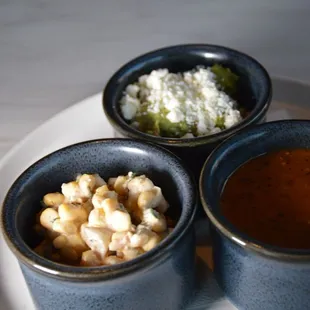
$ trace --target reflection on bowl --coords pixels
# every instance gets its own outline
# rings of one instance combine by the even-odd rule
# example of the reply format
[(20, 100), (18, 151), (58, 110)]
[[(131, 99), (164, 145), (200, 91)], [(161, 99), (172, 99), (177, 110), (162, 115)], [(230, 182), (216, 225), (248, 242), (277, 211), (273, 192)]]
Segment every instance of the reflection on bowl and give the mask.
[[(116, 132), (116, 136), (121, 137), (127, 137), (143, 139), (159, 144), (167, 148), (183, 159), (193, 172), (197, 181), (203, 163), (210, 152), (223, 140), (242, 129), (257, 123), (263, 122), (270, 103), (272, 90), (269, 76), (265, 69), (254, 59), (240, 52), (227, 48), (219, 46), (199, 44), (193, 45), (182, 45), (174, 46), (157, 50), (138, 57), (126, 64), (113, 75), (106, 86), (103, 95), (103, 106), (105, 113)], [(239, 77), (237, 88), (234, 98), (242, 108), (248, 111), (248, 115), (238, 124), (226, 130), (210, 135), (191, 138), (170, 138), (151, 135), (140, 131), (136, 128), (130, 125), (123, 117), (120, 107), (120, 101), (127, 86), (137, 81), (139, 77), (145, 74), (149, 74), (154, 70), (166, 68), (171, 72), (177, 73), (194, 69), (198, 66), (210, 67), (215, 64), (222, 65), (223, 67), (228, 68)]]
[[(189, 300), (194, 284), (195, 241), (192, 224), (196, 207), (196, 191), (191, 176), (176, 157), (162, 148), (146, 143), (124, 139), (108, 139), (84, 142), (61, 149), (41, 159), (25, 171), (15, 182), (10, 189), (5, 199), (1, 218), (4, 235), (9, 246), (18, 259), (27, 284), (37, 307), (41, 309), (63, 309), (64, 303), (67, 308), (84, 309), (151, 309), (179, 309)], [(58, 191), (62, 183), (68, 182), (75, 178), (78, 173), (98, 173), (105, 179), (116, 175), (129, 173), (127, 171), (134, 171), (139, 174), (146, 174), (161, 187), (170, 207), (169, 216), (179, 219), (172, 233), (153, 249), (131, 260), (113, 266), (83, 267), (70, 266), (49, 260), (37, 254), (31, 249), (38, 241), (32, 229), (36, 214), (41, 208), (40, 202), (45, 193)]]
[[(232, 185), (226, 180), (235, 176), (234, 172), (238, 173), (238, 168), (246, 163), (250, 164), (249, 160), (264, 154), (280, 150), (297, 149), (310, 149), (310, 121), (294, 120), (287, 120), (261, 124), (243, 131), (228, 139), (215, 149), (206, 161), (200, 177), (200, 195), (203, 206), (211, 222), (214, 266), (214, 271), (218, 282), (225, 293), (237, 306), (243, 309), (307, 309), (310, 301), (309, 289), (310, 285), (310, 249), (305, 249), (306, 242), (296, 241), (295, 249), (291, 239), (283, 240), (276, 238), (268, 242), (270, 238), (257, 233), (254, 237), (252, 229), (245, 229), (242, 225), (238, 226), (235, 220), (230, 221), (221, 201), (225, 195), (225, 184)], [(265, 184), (261, 184), (260, 194), (264, 196), (264, 188)], [(249, 221), (254, 220), (249, 212)], [(246, 195), (248, 186), (242, 192)], [(279, 187), (282, 180), (278, 179)], [(280, 160), (285, 160), (282, 155)], [(291, 220), (295, 220), (293, 214)], [(267, 230), (266, 226), (262, 230)]]

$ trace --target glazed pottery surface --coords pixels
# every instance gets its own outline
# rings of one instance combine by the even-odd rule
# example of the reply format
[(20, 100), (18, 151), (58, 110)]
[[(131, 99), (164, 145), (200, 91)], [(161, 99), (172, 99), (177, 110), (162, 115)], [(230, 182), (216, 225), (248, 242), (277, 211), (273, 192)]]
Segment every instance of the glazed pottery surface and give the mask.
[[(123, 139), (105, 139), (85, 142), (73, 145), (57, 151), (38, 161), (24, 172), (13, 184), (4, 201), (1, 220), (6, 241), (18, 259), (31, 294), (38, 309), (116, 309), (182, 309), (189, 300), (194, 287), (195, 265), (195, 238), (192, 224), (196, 208), (197, 195), (193, 180), (178, 158), (164, 149), (148, 143)], [(173, 218), (180, 218), (172, 233), (155, 248), (133, 260), (113, 266), (97, 267), (73, 267), (53, 262), (41, 257), (31, 250), (39, 241), (32, 228), (35, 222), (35, 216), (41, 207), (40, 202), (44, 194), (60, 190), (61, 184), (73, 180), (80, 173), (98, 173), (106, 180), (110, 177), (128, 173), (130, 171), (146, 175), (157, 185), (161, 187), (166, 198), (170, 204), (169, 215)]]
[[(228, 137), (242, 129), (254, 124), (260, 123), (264, 121), (271, 100), (272, 90), (270, 78), (265, 69), (255, 60), (249, 56), (242, 53), (225, 47), (205, 44), (191, 44), (187, 45), (178, 45), (157, 50), (138, 57), (127, 63), (114, 74), (106, 85), (103, 95), (103, 107), (106, 115), (109, 121), (114, 128), (117, 137), (127, 137), (143, 139), (164, 146), (181, 158), (187, 164), (194, 174), (197, 183), (202, 166), (206, 158), (213, 149), (221, 142)], [(230, 69), (239, 76), (238, 87), (237, 92), (234, 99), (250, 113), (241, 123), (229, 129), (216, 134), (189, 139), (182, 138), (176, 139), (159, 137), (146, 134), (139, 131), (127, 124), (121, 115), (120, 108), (120, 100), (127, 85), (137, 81), (140, 76), (144, 74), (148, 74), (153, 70), (163, 68), (167, 68), (171, 72), (182, 72), (191, 70), (198, 66), (203, 66), (208, 67), (214, 64), (220, 64)]]
[(310, 309), (310, 250), (294, 250), (279, 248), (261, 243), (240, 232), (227, 221), (221, 213), (219, 203), (221, 194), (227, 178), (240, 166), (250, 159), (269, 152), (281, 149), (302, 148), (310, 148), (310, 121), (289, 120), (267, 123), (250, 128), (231, 137), (214, 150), (206, 162), (202, 171), (200, 181), (200, 194), (203, 205), (212, 225), (212, 237), (214, 268), (215, 275), (219, 284), (225, 293), (238, 308), (246, 310), (276, 310), (293, 309), (299, 310)]

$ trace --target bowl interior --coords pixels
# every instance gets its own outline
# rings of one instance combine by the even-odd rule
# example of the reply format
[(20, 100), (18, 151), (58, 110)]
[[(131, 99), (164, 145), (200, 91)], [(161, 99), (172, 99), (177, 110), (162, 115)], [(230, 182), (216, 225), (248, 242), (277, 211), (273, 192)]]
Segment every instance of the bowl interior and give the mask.
[[(157, 185), (161, 187), (164, 195), (170, 204), (170, 209), (168, 213), (171, 217), (179, 220), (175, 231), (184, 229), (191, 222), (195, 207), (196, 194), (190, 177), (177, 158), (162, 149), (148, 144), (122, 139), (108, 139), (78, 144), (62, 149), (40, 160), (23, 173), (10, 189), (4, 202), (2, 218), (5, 232), (15, 247), (25, 256), (33, 262), (61, 271), (69, 271), (67, 266), (50, 262), (36, 255), (29, 247), (35, 246), (39, 241), (33, 230), (36, 214), (41, 208), (40, 202), (46, 193), (60, 191), (61, 183), (72, 181), (80, 173), (98, 173), (106, 180), (110, 177), (126, 174), (130, 171), (140, 174), (145, 174)], [(170, 237), (175, 238), (171, 235), (161, 244), (163, 245)], [(86, 268), (80, 268), (83, 272)]]
[(141, 56), (128, 63), (119, 70), (111, 79), (105, 88), (103, 102), (106, 113), (109, 117), (126, 126), (126, 121), (122, 119), (119, 102), (127, 85), (136, 82), (141, 75), (148, 74), (153, 70), (161, 68), (167, 68), (171, 72), (182, 72), (194, 69), (198, 66), (203, 66), (208, 67), (214, 64), (220, 64), (230, 69), (239, 76), (238, 90), (234, 98), (246, 111), (254, 113), (262, 109), (270, 96), (271, 87), (269, 76), (263, 67), (256, 61), (252, 58), (239, 52), (221, 46), (205, 45), (182, 45), (161, 49)]
[(263, 244), (257, 240), (253, 240), (248, 236), (243, 234), (235, 227), (221, 214), (220, 205), (220, 197), (226, 181), (236, 169), (249, 160), (263, 154), (282, 149), (310, 148), (310, 121), (289, 120), (287, 121), (280, 121), (267, 123), (250, 128), (239, 133), (228, 139), (212, 152), (206, 161), (200, 177), (200, 194), (206, 211), (215, 226), (225, 233), (229, 238), (235, 237), (241, 240), (245, 243), (252, 243), (258, 245), (262, 248), (281, 253), (293, 253), (297, 252), (310, 254), (310, 249), (306, 251), (290, 249), (283, 249)]

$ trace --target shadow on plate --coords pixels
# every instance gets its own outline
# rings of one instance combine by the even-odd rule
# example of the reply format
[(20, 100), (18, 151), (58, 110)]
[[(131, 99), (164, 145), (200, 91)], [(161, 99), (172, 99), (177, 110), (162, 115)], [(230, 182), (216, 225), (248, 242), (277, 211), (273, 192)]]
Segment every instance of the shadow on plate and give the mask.
[[(226, 299), (223, 293), (217, 284), (212, 272), (207, 263), (202, 258), (198, 256), (196, 264), (196, 276), (197, 278), (195, 290), (193, 297), (192, 302), (185, 310), (194, 310), (217, 309), (223, 309), (224, 304), (230, 304)], [(234, 309), (232, 305), (230, 309)]]

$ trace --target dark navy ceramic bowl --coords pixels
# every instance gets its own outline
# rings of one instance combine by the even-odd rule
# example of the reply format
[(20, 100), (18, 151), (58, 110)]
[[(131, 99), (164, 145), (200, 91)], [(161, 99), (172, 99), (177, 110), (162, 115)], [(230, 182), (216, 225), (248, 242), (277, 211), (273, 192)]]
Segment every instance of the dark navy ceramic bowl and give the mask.
[[(123, 139), (108, 139), (80, 143), (58, 150), (35, 163), (20, 176), (11, 187), (4, 201), (1, 219), (5, 239), (17, 258), (36, 306), (39, 309), (59, 310), (64, 309), (77, 309), (81, 310), (92, 309), (139, 309), (143, 310), (150, 309), (181, 309), (189, 300), (194, 284), (195, 238), (192, 224), (196, 207), (197, 196), (192, 178), (179, 159), (169, 152), (151, 144)], [(36, 254), (31, 248), (38, 241), (32, 231), (36, 213), (40, 210), (40, 201), (45, 193), (59, 190), (62, 183), (73, 180), (78, 173), (98, 173), (105, 179), (110, 177), (128, 173), (130, 171), (146, 175), (162, 188), (163, 192), (171, 206), (169, 212), (171, 217), (179, 218), (176, 226), (172, 233), (155, 248), (133, 260), (118, 265), (102, 267), (76, 267), (55, 263)]]
[(295, 148), (310, 148), (310, 121), (300, 120), (287, 120), (261, 124), (243, 131), (231, 137), (214, 150), (205, 163), (200, 178), (200, 194), (203, 206), (212, 224), (212, 234), (214, 269), (217, 281), (228, 297), (238, 308), (248, 310), (276, 310), (293, 309), (300, 310), (309, 309), (310, 305), (310, 250), (292, 250), (271, 246), (252, 239), (248, 236), (241, 233), (224, 218), (220, 211), (219, 203), (221, 194), (226, 181), (231, 174), (240, 166), (250, 159), (275, 150)]
[[(198, 181), (202, 166), (206, 158), (216, 145), (231, 135), (253, 124), (263, 122), (270, 103), (272, 92), (271, 80), (265, 69), (254, 59), (240, 52), (225, 47), (205, 44), (192, 44), (188, 45), (179, 45), (156, 50), (136, 58), (126, 64), (113, 75), (106, 86), (103, 95), (103, 107), (106, 115), (111, 124), (114, 128), (118, 137), (127, 137), (144, 139), (166, 147), (183, 159), (193, 172), (196, 179)], [(137, 81), (140, 76), (144, 74), (148, 74), (153, 70), (161, 68), (167, 68), (171, 72), (182, 72), (194, 69), (197, 65), (209, 67), (214, 64), (220, 64), (231, 69), (239, 78), (238, 90), (235, 98), (250, 114), (239, 124), (231, 128), (220, 133), (196, 138), (178, 139), (158, 137), (141, 132), (129, 125), (123, 118), (120, 111), (120, 106), (119, 102), (127, 85)]]

